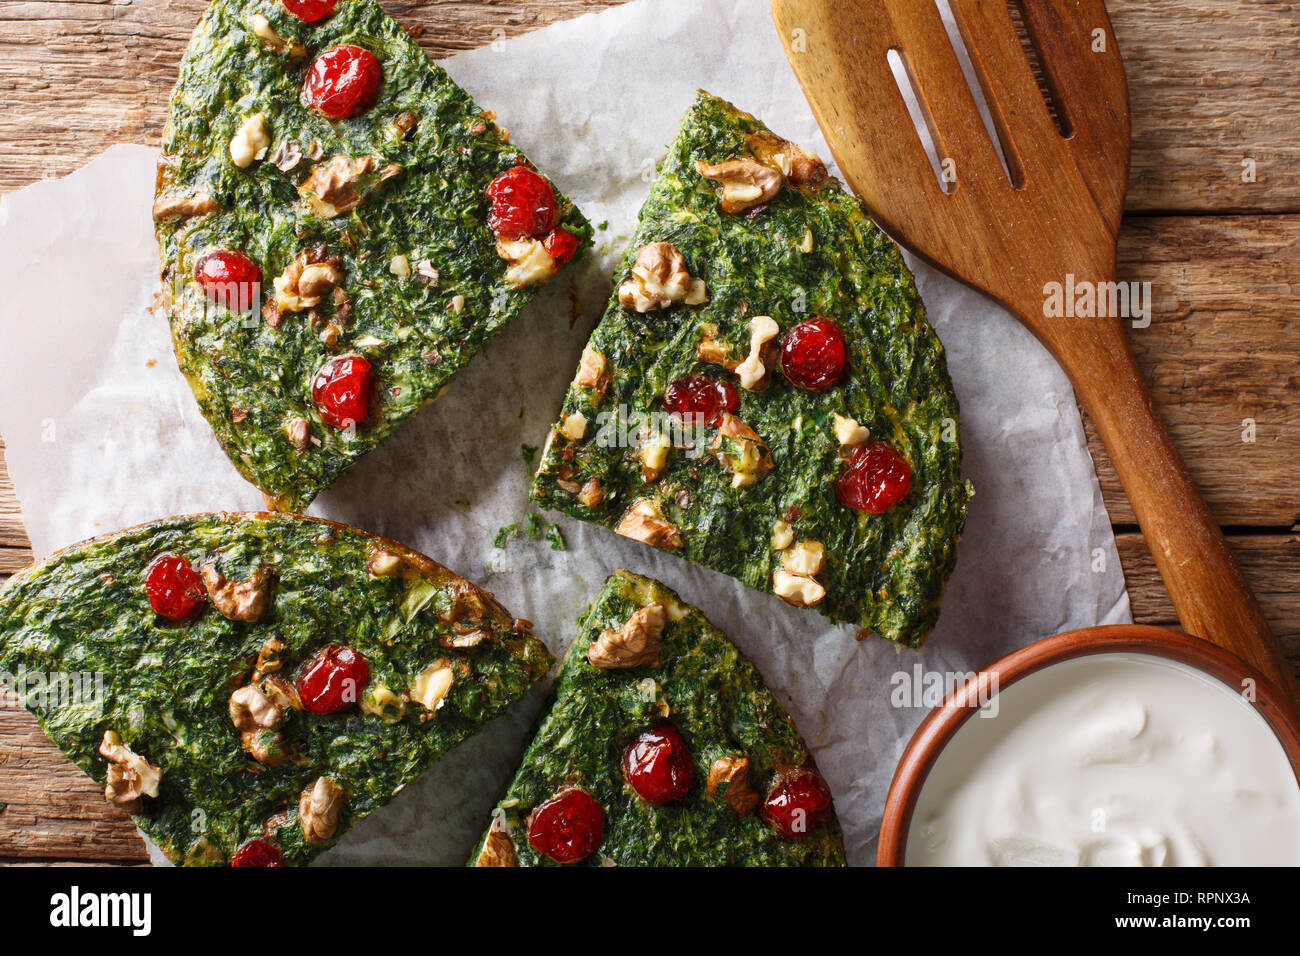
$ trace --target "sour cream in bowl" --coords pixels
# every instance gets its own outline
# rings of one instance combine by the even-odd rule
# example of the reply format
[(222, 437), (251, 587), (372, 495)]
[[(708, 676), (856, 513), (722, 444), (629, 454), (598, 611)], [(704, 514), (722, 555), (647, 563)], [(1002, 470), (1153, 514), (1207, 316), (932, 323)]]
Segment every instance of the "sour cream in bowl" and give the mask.
[[(1047, 639), (998, 661), (983, 673), (985, 710), (967, 704), (960, 692), (930, 715), (909, 744), (890, 790), (877, 858), (882, 865), (1033, 866), (1159, 866), (1300, 865), (1300, 727), (1280, 693), (1238, 659), (1200, 640), (1159, 628), (1126, 627), (1090, 629)], [(998, 690), (989, 702), (989, 684)]]

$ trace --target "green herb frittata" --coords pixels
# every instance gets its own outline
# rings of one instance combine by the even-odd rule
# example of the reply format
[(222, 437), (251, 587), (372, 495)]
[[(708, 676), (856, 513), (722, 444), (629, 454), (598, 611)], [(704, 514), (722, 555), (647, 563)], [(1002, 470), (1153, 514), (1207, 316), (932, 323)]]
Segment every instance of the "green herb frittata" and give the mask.
[(305, 863), (522, 695), (547, 672), (552, 661), (544, 647), (488, 595), (430, 560), (395, 543), (328, 522), (270, 514), (223, 514), (167, 519), (69, 548), (13, 578), (0, 592), (0, 671), (52, 740), (83, 770), (106, 785), (106, 797), (135, 815), (136, 823), (173, 861), (192, 864), (278, 865)]
[(718, 98), (702, 92), (689, 112), (646, 203), (617, 277), (614, 297), (591, 337), (534, 481), (533, 500), (731, 575), (747, 584), (907, 646), (920, 646), (936, 622), (971, 490), (961, 476), (956, 402), (941, 344), (928, 323), (912, 277), (896, 248), (818, 159)]
[(653, 580), (620, 570), (610, 577), (594, 605), (584, 615), (542, 720), (472, 862), (480, 866), (548, 865), (554, 863), (633, 866), (664, 865), (843, 865), (846, 857), (830, 794), (795, 726), (752, 664), (699, 610), (683, 604), (673, 591)]
[(589, 246), (591, 227), (571, 203), (530, 167), (490, 112), (483, 112), (373, 0), (283, 3), (279, 0), (215, 0), (203, 16), (184, 59), (164, 136), (154, 212), (176, 354), (204, 414), (237, 469), (264, 492), (272, 509), (298, 511), (444, 387), (561, 267)]

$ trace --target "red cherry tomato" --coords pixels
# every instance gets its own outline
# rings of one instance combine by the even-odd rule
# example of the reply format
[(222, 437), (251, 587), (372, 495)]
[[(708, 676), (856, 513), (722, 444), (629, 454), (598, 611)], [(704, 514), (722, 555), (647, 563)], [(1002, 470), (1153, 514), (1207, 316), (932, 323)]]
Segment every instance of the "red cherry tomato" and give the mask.
[(305, 710), (318, 714), (331, 714), (342, 710), (359, 701), (369, 677), (368, 664), (363, 656), (350, 648), (338, 645), (330, 645), (319, 652), (305, 664), (295, 683), (295, 687)]
[(383, 72), (379, 60), (368, 50), (350, 45), (340, 45), (320, 54), (309, 68), (304, 85), (307, 104), (331, 119), (344, 119), (355, 115), (373, 105), (382, 82)]
[(513, 167), (495, 178), (488, 186), (486, 192), (491, 204), (489, 223), (495, 235), (500, 239), (515, 240), (545, 236), (554, 228), (556, 216), (556, 203), (553, 189), (546, 179), (526, 166)]
[(232, 309), (246, 311), (259, 293), (262, 276), (260, 267), (244, 254), (234, 250), (222, 249), (212, 251), (200, 256), (195, 265), (195, 277), (203, 289), (208, 299), (223, 304)]
[(890, 445), (880, 442), (856, 447), (848, 465), (835, 482), (837, 496), (843, 504), (867, 513), (879, 514), (888, 510), (904, 498), (910, 490), (912, 473), (909, 463)]
[(240, 846), (231, 859), (231, 867), (283, 867), (287, 865), (282, 852), (274, 845), (263, 839), (253, 839)]
[(683, 418), (688, 415), (698, 415), (705, 424), (717, 426), (724, 412), (738, 412), (740, 401), (739, 391), (734, 384), (713, 379), (700, 375), (692, 375), (671, 381), (666, 391), (664, 405), (669, 412)]
[(334, 358), (325, 363), (317, 373), (313, 382), (312, 393), (313, 400), (322, 419), (326, 424), (338, 428), (345, 428), (364, 421), (368, 413), (371, 393), (372, 369), (370, 362), (362, 356), (351, 355)]
[(319, 21), (332, 14), (338, 5), (339, 0), (282, 0), (283, 4), (288, 11), (303, 22), (311, 23)]
[(694, 779), (694, 770), (691, 752), (679, 732), (671, 725), (663, 725), (640, 733), (630, 742), (623, 755), (623, 769), (629, 783), (641, 798), (652, 804), (659, 805), (668, 804), (685, 796), (691, 789)]
[(817, 317), (798, 324), (785, 335), (781, 347), (781, 369), (787, 380), (798, 387), (813, 391), (821, 391), (835, 384), (842, 375), (846, 360), (846, 348), (844, 336), (838, 324), (829, 318)]
[(187, 620), (196, 614), (207, 602), (206, 589), (199, 574), (188, 560), (175, 554), (165, 554), (155, 559), (145, 572), (145, 589), (150, 604), (154, 611), (161, 616), (174, 621)]
[(763, 806), (763, 816), (786, 839), (798, 839), (806, 836), (808, 832), (825, 822), (832, 808), (832, 799), (829, 789), (819, 774), (808, 769), (781, 779), (768, 794)]
[(579, 788), (570, 788), (545, 802), (534, 811), (528, 822), (528, 841), (534, 849), (559, 863), (575, 863), (584, 859), (596, 850), (603, 838), (604, 822), (603, 808), (594, 798)]
[(559, 263), (566, 263), (570, 262), (581, 244), (577, 236), (563, 228), (557, 228), (548, 234), (543, 244), (547, 252)]

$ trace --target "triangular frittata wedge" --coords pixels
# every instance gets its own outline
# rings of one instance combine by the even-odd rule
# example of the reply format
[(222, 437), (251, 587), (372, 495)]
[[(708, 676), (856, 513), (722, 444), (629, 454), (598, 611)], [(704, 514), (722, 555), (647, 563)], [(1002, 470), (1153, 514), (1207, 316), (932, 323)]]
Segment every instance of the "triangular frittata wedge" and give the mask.
[(653, 185), (616, 278), (613, 300), (591, 336), (531, 491), (536, 502), (669, 551), (834, 619), (866, 628), (902, 645), (919, 646), (934, 626), (972, 490), (961, 476), (957, 405), (941, 344), (928, 323), (912, 277), (896, 248), (818, 159), (717, 97), (700, 92)]
[(0, 671), (57, 746), (84, 771), (106, 786), (106, 796), (135, 816), (136, 823), (174, 862), (203, 865), (304, 864), (521, 696), (548, 671), (551, 660), (544, 646), (485, 592), (403, 545), (330, 522), (272, 514), (210, 514), (159, 521), (71, 547), (13, 578), (0, 593)]
[(845, 854), (831, 796), (796, 728), (757, 670), (707, 618), (658, 581), (620, 570), (609, 578), (595, 603), (584, 616), (535, 735), (471, 862), (481, 867), (572, 863), (596, 866), (844, 865)]
[(205, 415), (235, 467), (264, 492), (272, 509), (299, 511), (415, 411), (438, 396), (452, 378), (561, 268), (589, 245), (591, 228), (574, 206), (531, 167), (490, 113), (482, 111), (373, 0), (215, 0), (203, 16), (183, 61), (164, 137), (154, 213), (176, 355)]

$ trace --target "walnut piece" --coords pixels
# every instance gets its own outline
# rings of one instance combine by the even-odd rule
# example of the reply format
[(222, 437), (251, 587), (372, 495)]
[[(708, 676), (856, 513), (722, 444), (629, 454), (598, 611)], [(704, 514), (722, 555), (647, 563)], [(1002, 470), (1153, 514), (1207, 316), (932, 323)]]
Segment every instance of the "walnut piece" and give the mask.
[(184, 218), (205, 215), (219, 210), (220, 206), (206, 194), (199, 193), (186, 197), (160, 197), (153, 203), (152, 214), (154, 221), (161, 221), (173, 218)]
[(659, 510), (651, 500), (642, 498), (634, 502), (615, 529), (618, 534), (658, 547), (662, 547), (671, 550), (679, 550), (683, 545), (680, 531), (673, 525), (665, 520)]
[(743, 816), (752, 810), (760, 801), (760, 796), (750, 785), (748, 780), (749, 760), (745, 755), (737, 757), (722, 757), (715, 760), (711, 766), (707, 781), (707, 791), (711, 799), (717, 799), (719, 788), (725, 787), (722, 796), (738, 815)]
[(431, 713), (441, 708), (453, 684), (455, 675), (450, 660), (440, 659), (425, 667), (415, 679), (407, 693), (410, 698), (423, 706), (425, 710)]
[(300, 312), (316, 306), (342, 282), (344, 277), (339, 268), (342, 260), (326, 258), (324, 250), (317, 249), (299, 253), (278, 277), (273, 280), (274, 292), (272, 303), (277, 313)]
[(755, 316), (749, 323), (751, 335), (749, 355), (735, 369), (741, 386), (750, 391), (758, 391), (770, 380), (769, 371), (764, 362), (764, 347), (780, 333), (779, 325), (769, 316)]
[(729, 214), (743, 213), (767, 204), (778, 195), (785, 184), (787, 176), (779, 169), (750, 158), (736, 158), (715, 165), (697, 160), (696, 170), (703, 177), (720, 183), (723, 188), (723, 195), (719, 205), (722, 211)]
[(546, 282), (559, 272), (560, 265), (549, 253), (540, 239), (522, 239), (520, 240), (499, 240), (497, 244), (498, 255), (507, 261), (506, 279), (513, 289), (520, 289)]
[(401, 167), (393, 163), (381, 168), (375, 157), (354, 158), (340, 155), (332, 158), (327, 164), (316, 166), (308, 177), (299, 187), (299, 192), (308, 202), (313, 214), (320, 218), (333, 218), (356, 207), (362, 198), (356, 186), (366, 173), (377, 172), (380, 183), (400, 173)]
[(248, 116), (237, 129), (229, 144), (229, 152), (232, 162), (241, 169), (249, 167), (252, 163), (265, 157), (270, 147), (270, 140), (266, 124), (266, 115), (260, 112)]
[(299, 450), (305, 449), (309, 443), (310, 433), (310, 422), (305, 418), (295, 418), (286, 423), (284, 430), (287, 438), (292, 446)]
[(723, 440), (727, 438), (733, 446), (739, 446), (735, 451), (719, 451), (718, 458), (724, 468), (733, 473), (732, 487), (740, 488), (752, 485), (774, 468), (775, 464), (762, 439), (753, 429), (736, 416), (724, 411), (719, 427), (719, 434), (714, 446), (720, 448), (727, 447)]
[(327, 777), (322, 776), (309, 788), (302, 791), (299, 804), (299, 822), (304, 838), (310, 843), (322, 842), (331, 838), (336, 832), (345, 797), (343, 789)]
[(604, 491), (598, 478), (593, 477), (586, 482), (576, 496), (577, 500), (586, 507), (595, 509), (604, 499)]
[(246, 581), (231, 581), (216, 569), (215, 563), (210, 562), (203, 567), (202, 576), (210, 600), (225, 617), (231, 620), (247, 622), (257, 621), (263, 616), (269, 604), (270, 574), (266, 567), (258, 567)]
[(825, 166), (817, 156), (801, 147), (770, 132), (765, 131), (750, 135), (747, 139), (747, 145), (758, 161), (781, 171), (790, 185), (797, 187), (818, 185), (827, 180), (829, 175)]
[(393, 576), (400, 573), (405, 563), (402, 557), (380, 548), (372, 547), (368, 555), (367, 567), (370, 574), (376, 577), (384, 577)]
[(475, 862), (475, 867), (518, 867), (518, 862), (513, 840), (506, 831), (504, 823), (499, 816), (494, 818), (485, 842)]
[(266, 692), (260, 685), (249, 685), (240, 688), (232, 693), (228, 705), (230, 717), (236, 729), (242, 732), (274, 729), (279, 723), (288, 707), (287, 702), (279, 694)]
[(642, 247), (637, 254), (630, 277), (619, 286), (619, 300), (621, 305), (641, 313), (667, 308), (679, 302), (689, 305), (699, 305), (708, 301), (704, 280), (691, 277), (684, 256), (671, 242), (655, 242)]
[(588, 649), (588, 661), (600, 670), (605, 670), (647, 666), (658, 667), (662, 643), (661, 636), (667, 621), (667, 612), (663, 605), (653, 604), (638, 609), (619, 630), (605, 629)]
[(99, 747), (99, 753), (109, 761), (105, 794), (108, 800), (122, 807), (129, 813), (136, 813), (142, 808), (142, 796), (158, 797), (162, 773), (160, 768), (150, 763), (127, 746), (116, 731), (106, 730)]
[(278, 53), (288, 53), (292, 57), (305, 56), (306, 48), (301, 44), (287, 39), (280, 35), (270, 24), (268, 19), (260, 14), (255, 14), (250, 17), (249, 22), (252, 31), (267, 48)]
[(773, 589), (777, 596), (795, 606), (812, 606), (820, 602), (825, 596), (825, 589), (814, 577), (825, 565), (825, 547), (823, 543), (813, 540), (804, 540), (785, 550), (782, 555), (783, 567), (773, 573)]
[(602, 396), (608, 384), (606, 356), (595, 350), (589, 344), (584, 348), (581, 358), (579, 367), (572, 384), (577, 387), (593, 389), (597, 394), (597, 402)]

